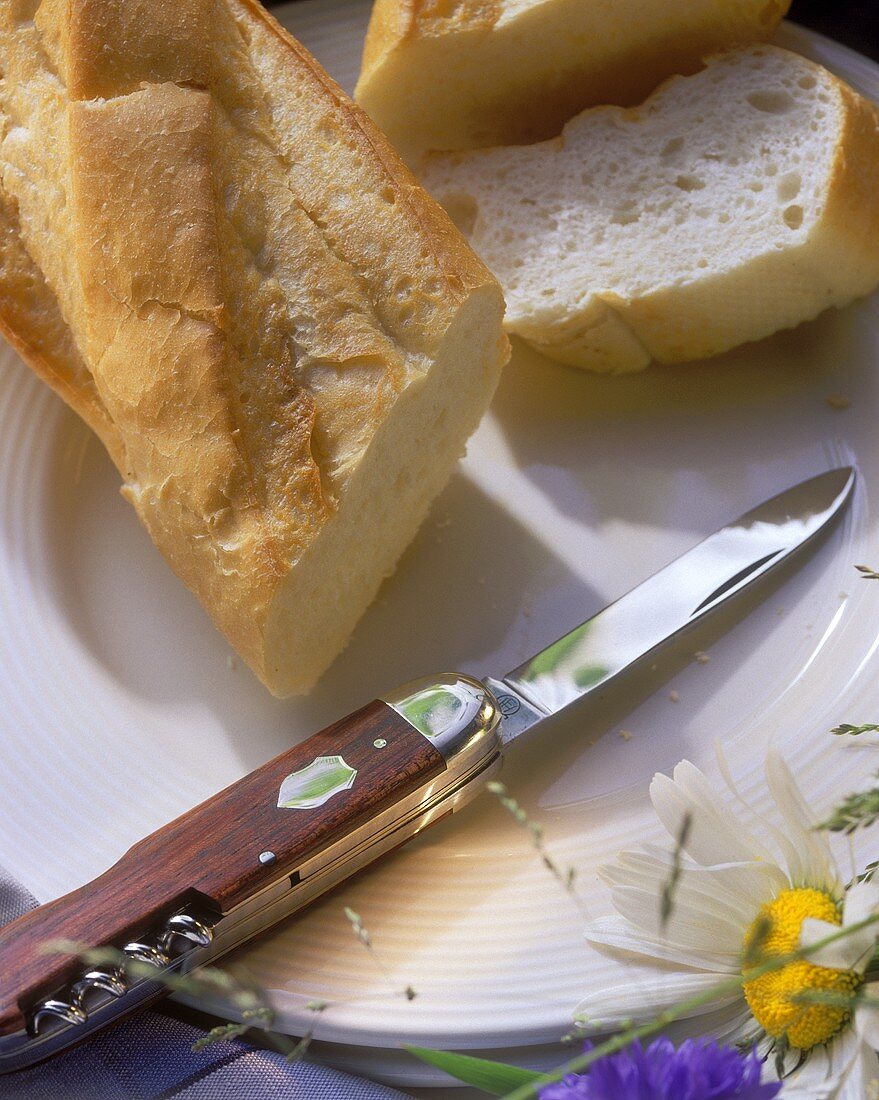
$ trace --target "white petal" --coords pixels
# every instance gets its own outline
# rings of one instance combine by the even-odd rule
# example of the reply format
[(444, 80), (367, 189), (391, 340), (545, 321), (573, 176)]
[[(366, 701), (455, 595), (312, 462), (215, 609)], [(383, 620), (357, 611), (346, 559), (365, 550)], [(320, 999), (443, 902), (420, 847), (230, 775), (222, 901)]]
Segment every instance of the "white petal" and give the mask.
[(640, 851), (624, 850), (619, 853), (613, 863), (604, 865), (599, 868), (599, 874), (603, 881), (611, 885), (637, 885), (658, 894), (669, 877), (672, 867), (671, 854), (663, 851)]
[(690, 904), (680, 889), (676, 892), (672, 912), (664, 928), (661, 917), (661, 899), (657, 894), (637, 888), (621, 886), (613, 888), (612, 899), (616, 910), (637, 928), (652, 937), (665, 939), (669, 942), (690, 947), (695, 957), (703, 952), (727, 954), (737, 958), (741, 952), (743, 934), (741, 921), (707, 912), (702, 904)]
[[(618, 1027), (631, 1020), (648, 1020), (659, 1013), (701, 994), (707, 993), (717, 985), (718, 978), (716, 974), (691, 972), (654, 975), (635, 975), (624, 984), (596, 991), (586, 996), (575, 1009), (574, 1018), (587, 1024), (603, 1028)], [(741, 1000), (741, 988), (737, 989), (692, 1009), (688, 1016), (702, 1015)]]
[(831, 1100), (865, 1100), (870, 1094), (871, 1082), (879, 1081), (879, 1060), (874, 1050), (865, 1044), (860, 1043), (856, 1046), (854, 1055), (843, 1064), (837, 1064), (838, 1079), (839, 1083), (835, 1092), (830, 1093)]
[(744, 1040), (748, 1040), (758, 1030), (749, 1008), (746, 1006), (742, 1009), (728, 1009), (723, 1013), (718, 1013), (717, 1019), (712, 1021), (710, 1025), (706, 1027), (704, 1033), (716, 1039), (720, 1044), (730, 1046)]
[[(782, 1094), (785, 1100), (827, 1100), (835, 1094), (841, 1079), (841, 1069), (848, 1065), (857, 1048), (857, 1043), (851, 1041), (851, 1033), (845, 1033), (828, 1046), (815, 1047), (804, 1062), (785, 1076)], [(791, 1051), (786, 1064), (790, 1066), (797, 1053)], [(774, 1063), (771, 1055), (768, 1064), (774, 1072)]]
[(770, 865), (753, 864), (748, 867), (744, 865), (719, 865), (709, 868), (682, 868), (672, 894), (672, 914), (679, 907), (701, 912), (705, 918), (726, 922), (738, 930), (738, 942), (736, 949), (740, 951), (743, 934), (756, 917), (760, 906), (775, 897), (780, 889), (786, 889), (788, 882), (781, 872)]
[[(691, 886), (720, 901), (740, 913), (754, 913), (759, 906), (790, 886), (790, 879), (777, 865), (763, 861), (754, 861), (701, 866), (684, 856), (680, 864), (680, 873)], [(600, 867), (599, 872), (602, 879), (610, 885), (635, 885), (652, 891), (658, 896), (669, 881), (673, 864), (672, 852), (646, 845), (643, 850), (621, 852), (613, 863)]]
[[(868, 1093), (866, 1086), (875, 1074), (876, 1056), (859, 1039), (852, 1028), (848, 1028), (826, 1045), (815, 1047), (801, 1064), (796, 1066), (797, 1051), (788, 1052), (782, 1094), (784, 1100), (866, 1100)], [(767, 1076), (777, 1080), (774, 1060), (770, 1053), (766, 1064)]]
[(785, 1079), (783, 1094), (784, 1100), (865, 1100), (869, 1093), (869, 1083), (878, 1077), (879, 1061), (873, 1051), (859, 1040), (852, 1029), (848, 1028), (827, 1045), (815, 1048), (801, 1067)]
[[(766, 832), (772, 840), (781, 854), (789, 875), (790, 857), (796, 855), (795, 850), (783, 831), (779, 829), (777, 819), (774, 823), (764, 814), (760, 812), (746, 800), (739, 790), (732, 774), (720, 743), (715, 742), (715, 751), (722, 778), (748, 820), (758, 825), (760, 830)], [(767, 857), (777, 862), (777, 854), (775, 853)], [(764, 776), (766, 763), (764, 758)]]
[(670, 917), (663, 925), (661, 907), (662, 895), (671, 875), (672, 860), (668, 851), (652, 850), (622, 852), (615, 863), (601, 869), (601, 877), (611, 885), (615, 909), (630, 922), (636, 938), (641, 936), (647, 944), (661, 943), (668, 948), (675, 948), (683, 965), (715, 967), (721, 959), (726, 967), (733, 963), (737, 969), (746, 930), (755, 918), (759, 906), (789, 884), (780, 869), (770, 864), (725, 864), (710, 868), (697, 867), (688, 860), (680, 870), (673, 896)]
[(776, 814), (784, 823), (783, 829), (749, 804), (738, 790), (719, 742), (715, 747), (719, 768), (727, 786), (747, 815), (748, 819), (753, 819), (772, 838), (796, 886), (807, 884), (839, 894), (843, 890), (826, 836), (815, 834), (813, 820), (786, 764), (775, 750), (770, 750), (764, 763), (767, 784), (776, 803)]
[(739, 965), (732, 964), (727, 956), (702, 952), (697, 958), (691, 946), (671, 943), (666, 939), (633, 930), (629, 922), (619, 917), (606, 917), (591, 921), (587, 926), (585, 933), (586, 940), (595, 946), (609, 949), (611, 953), (635, 957), (650, 963), (655, 962), (676, 964), (690, 969), (707, 970), (715, 973), (719, 981), (725, 976), (739, 973)]
[[(830, 944), (810, 956), (812, 962), (830, 968), (863, 970), (869, 962), (876, 945), (877, 927), (868, 925), (860, 929), (849, 931), (845, 937)], [(844, 902), (843, 925), (850, 929), (879, 913), (879, 885), (869, 881), (857, 884), (848, 891)], [(804, 947), (820, 941), (838, 930), (833, 924), (808, 917), (803, 923), (800, 938), (800, 945)]]
[[(860, 1039), (874, 1049), (879, 1048), (879, 1007), (868, 1004), (860, 1003), (857, 1008), (855, 1014), (855, 1029)], [(879, 999), (879, 983), (873, 982), (864, 986), (862, 992), (865, 996), (873, 1000)]]
[[(834, 1086), (827, 1084), (813, 1084), (799, 1081), (796, 1075), (792, 1078), (785, 1078), (784, 1086), (781, 1094), (782, 1100), (828, 1100), (832, 1094), (831, 1090)], [(774, 1074), (770, 1075), (768, 1071), (764, 1076), (764, 1080), (776, 1079)], [(773, 1059), (771, 1054), (769, 1061), (770, 1065)]]
[(650, 796), (657, 815), (673, 840), (678, 839), (685, 816), (690, 818), (689, 836), (683, 849), (698, 863), (705, 865), (736, 862), (750, 862), (767, 854), (748, 835), (748, 831), (730, 810), (719, 793), (709, 784), (702, 772), (688, 761), (683, 761), (675, 767), (672, 779), (659, 773), (654, 778), (650, 787)]
[(774, 1040), (764, 1033), (758, 1040), (756, 1044), (756, 1048), (758, 1056), (763, 1063), (767, 1062), (770, 1058), (772, 1054), (774, 1046)]
[(789, 878), (776, 864), (763, 861), (718, 864), (708, 868), (693, 868), (690, 874), (690, 882), (702, 877), (710, 877), (712, 881), (712, 890), (717, 896), (722, 888), (728, 898), (734, 899), (740, 911), (750, 910), (755, 914), (760, 905), (771, 900), (780, 892), (790, 886)]
[[(809, 961), (826, 968), (844, 970), (861, 969), (865, 967), (871, 956), (875, 945), (875, 937), (868, 927), (856, 932), (852, 932), (816, 950), (808, 956)], [(799, 943), (801, 948), (807, 948), (841, 931), (837, 925), (815, 918), (805, 918), (802, 923)]]
[(856, 884), (847, 891), (844, 904), (843, 919), (844, 925), (853, 925), (872, 917), (879, 913), (879, 884), (871, 880)]
[(700, 1015), (674, 1022), (663, 1032), (677, 1045), (686, 1038), (703, 1038), (714, 1039), (721, 1045), (732, 1046), (742, 1042), (749, 1050), (752, 1045), (759, 1050), (759, 1041), (756, 1037), (759, 1030), (744, 1000), (740, 1000), (720, 1008), (714, 1008)]
[(681, 870), (671, 898), (671, 911), (663, 923), (662, 896), (671, 872), (663, 867), (661, 877), (650, 869), (642, 871), (637, 853), (624, 853), (618, 866), (604, 869), (602, 877), (612, 885), (612, 899), (617, 910), (629, 920), (638, 934), (678, 946), (689, 952), (693, 963), (700, 966), (697, 957), (723, 955), (738, 962), (748, 928), (756, 918), (760, 905), (770, 900), (789, 884), (779, 870), (769, 865), (726, 865), (715, 868), (687, 867)]
[(815, 828), (817, 821), (809, 809), (792, 773), (779, 753), (773, 749), (767, 753), (765, 769), (767, 784), (785, 824), (782, 844), (788, 860), (791, 876), (797, 886), (810, 886), (840, 895), (842, 886), (826, 835)]

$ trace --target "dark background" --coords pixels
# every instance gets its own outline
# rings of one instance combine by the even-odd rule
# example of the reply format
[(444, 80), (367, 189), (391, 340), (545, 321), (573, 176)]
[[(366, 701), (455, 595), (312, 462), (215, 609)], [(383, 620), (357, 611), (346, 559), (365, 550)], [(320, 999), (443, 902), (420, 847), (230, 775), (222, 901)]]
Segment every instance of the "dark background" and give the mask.
[(788, 16), (792, 21), (810, 27), (855, 49), (879, 61), (879, 0), (793, 0)]

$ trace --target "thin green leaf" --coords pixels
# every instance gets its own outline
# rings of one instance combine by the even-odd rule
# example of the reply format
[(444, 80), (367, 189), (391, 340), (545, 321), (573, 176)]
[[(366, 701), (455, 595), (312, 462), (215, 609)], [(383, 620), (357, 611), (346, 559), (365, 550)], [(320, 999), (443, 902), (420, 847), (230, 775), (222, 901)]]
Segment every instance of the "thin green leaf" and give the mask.
[(818, 989), (804, 989), (790, 996), (791, 1003), (800, 1004), (821, 1004), (850, 1009), (860, 1000), (858, 991)]
[(867, 790), (849, 795), (836, 807), (825, 821), (819, 824), (818, 828), (830, 831), (850, 834), (857, 829), (872, 826), (879, 816), (879, 785)]
[(502, 807), (507, 810), (518, 824), (527, 830), (532, 843), (545, 867), (570, 895), (581, 910), (587, 916), (581, 900), (575, 890), (576, 870), (572, 867), (564, 869), (558, 865), (544, 845), (542, 826), (528, 817), (527, 813), (517, 800), (510, 795), (505, 785), (498, 781), (490, 781), (485, 788), (497, 797)]
[(691, 813), (686, 813), (682, 820), (675, 846), (671, 871), (668, 879), (662, 888), (660, 906), (660, 915), (661, 929), (664, 931), (673, 911), (675, 894), (682, 870), (682, 857), (689, 835), (692, 823), (692, 817)]
[(879, 732), (879, 724), (871, 724), (855, 725), (844, 723), (832, 728), (831, 733), (838, 736), (846, 735), (855, 736), (868, 732)]
[(764, 950), (769, 937), (774, 929), (774, 921), (768, 915), (760, 914), (754, 923), (744, 946), (743, 967), (752, 968), (759, 965), (767, 960), (767, 956)]
[(371, 937), (364, 925), (361, 916), (348, 906), (344, 906), (344, 914), (351, 925), (355, 934), (362, 944), (370, 950), (372, 946)]
[(465, 1055), (409, 1046), (407, 1050), (418, 1058), (467, 1084), (496, 1096), (503, 1096), (512, 1090), (539, 1080), (542, 1075), (534, 1071)]
[(243, 1036), (254, 1026), (250, 1020), (239, 1023), (230, 1023), (213, 1028), (203, 1036), (195, 1040), (191, 1045), (191, 1051), (197, 1052), (219, 1042), (230, 1040)]

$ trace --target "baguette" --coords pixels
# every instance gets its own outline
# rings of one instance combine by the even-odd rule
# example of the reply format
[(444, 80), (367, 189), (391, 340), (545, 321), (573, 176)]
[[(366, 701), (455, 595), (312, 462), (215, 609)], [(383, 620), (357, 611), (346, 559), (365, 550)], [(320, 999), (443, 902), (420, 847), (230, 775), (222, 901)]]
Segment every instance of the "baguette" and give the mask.
[(780, 48), (762, 44), (719, 55), (696, 75), (671, 79), (638, 109), (598, 108), (583, 112), (554, 140), (534, 145), (427, 157), (422, 180), (453, 216), (503, 285), (507, 299), (507, 327), (547, 356), (578, 367), (615, 372), (641, 369), (653, 359), (668, 363), (700, 359), (797, 324), (870, 292), (879, 282), (879, 119), (878, 109), (821, 67)]
[(600, 104), (636, 105), (670, 75), (697, 72), (705, 55), (769, 37), (787, 10), (791, 0), (467, 0), (450, 6), (430, 0), (375, 0), (355, 96), (411, 163), (427, 150), (453, 150), (532, 142), (556, 136), (567, 121), (584, 108)]
[(307, 691), (335, 657), (445, 482), (491, 397), (506, 353), (500, 288), (374, 127), (303, 49), (253, 0), (7, 0), (0, 11), (0, 328), (22, 356), (97, 432), (123, 477), (123, 491), (162, 553), (253, 671), (279, 696)]

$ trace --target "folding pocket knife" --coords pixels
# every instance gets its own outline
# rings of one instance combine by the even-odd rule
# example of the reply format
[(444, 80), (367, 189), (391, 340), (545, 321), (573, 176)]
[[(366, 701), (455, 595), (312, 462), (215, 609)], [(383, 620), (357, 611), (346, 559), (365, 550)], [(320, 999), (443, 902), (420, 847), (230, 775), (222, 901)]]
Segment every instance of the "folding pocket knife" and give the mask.
[(85, 967), (76, 954), (45, 954), (44, 945), (58, 939), (114, 948), (160, 972), (186, 972), (229, 951), (297, 911), (368, 864), (470, 801), (499, 770), (505, 750), (522, 734), (602, 686), (801, 550), (840, 514), (851, 496), (856, 474), (843, 467), (802, 482), (728, 524), (611, 605), (499, 679), (447, 674), (419, 680), (372, 702), (287, 751), (140, 842), (96, 880), (0, 928), (0, 1072), (18, 1070), (50, 1056), (163, 994), (164, 986), (150, 975), (133, 980), (124, 967)]

